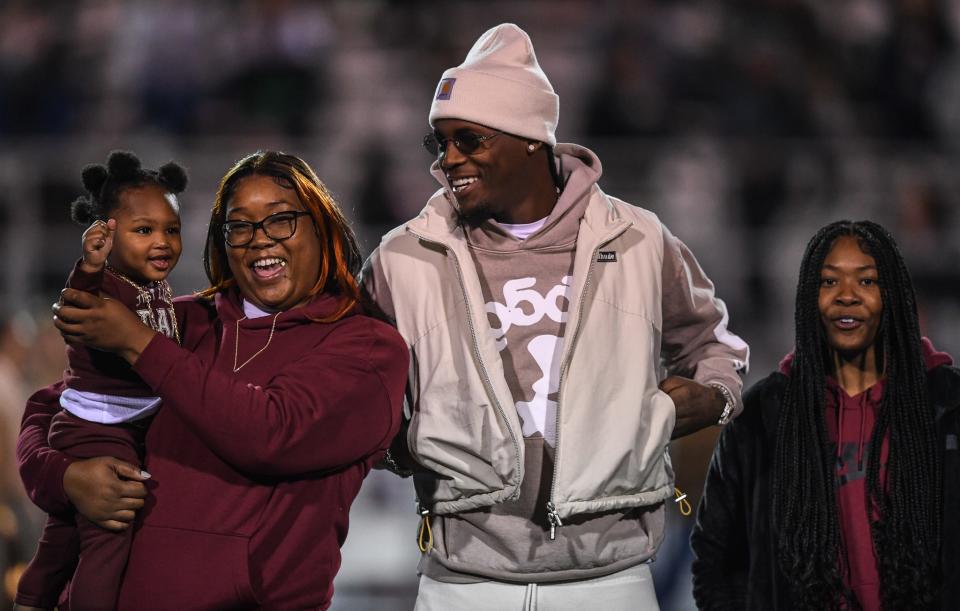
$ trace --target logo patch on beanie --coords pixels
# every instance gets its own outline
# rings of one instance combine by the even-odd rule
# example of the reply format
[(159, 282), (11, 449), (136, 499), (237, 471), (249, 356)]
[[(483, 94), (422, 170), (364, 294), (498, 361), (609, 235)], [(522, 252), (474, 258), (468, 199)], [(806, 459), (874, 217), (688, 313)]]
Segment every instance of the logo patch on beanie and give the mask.
[(447, 78), (441, 80), (438, 86), (435, 100), (448, 100), (451, 98), (453, 87), (456, 81), (456, 78)]

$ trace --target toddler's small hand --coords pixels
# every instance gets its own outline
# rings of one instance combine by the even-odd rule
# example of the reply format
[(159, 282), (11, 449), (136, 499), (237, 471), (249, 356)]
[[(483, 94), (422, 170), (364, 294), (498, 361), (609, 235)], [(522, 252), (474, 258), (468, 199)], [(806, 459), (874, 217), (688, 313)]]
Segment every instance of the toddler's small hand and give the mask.
[(97, 220), (86, 229), (82, 237), (83, 261), (80, 268), (89, 273), (96, 273), (102, 269), (112, 248), (114, 234), (116, 227), (116, 219), (110, 219), (107, 221)]

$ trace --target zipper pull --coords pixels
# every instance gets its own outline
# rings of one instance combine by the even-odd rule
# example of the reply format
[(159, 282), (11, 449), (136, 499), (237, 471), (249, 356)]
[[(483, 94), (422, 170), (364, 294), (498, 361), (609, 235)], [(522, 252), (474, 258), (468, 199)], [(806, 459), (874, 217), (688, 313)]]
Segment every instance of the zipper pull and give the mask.
[(550, 524), (550, 540), (555, 540), (556, 528), (562, 526), (564, 526), (553, 502), (549, 501), (547, 504), (548, 513), (547, 514), (548, 520)]

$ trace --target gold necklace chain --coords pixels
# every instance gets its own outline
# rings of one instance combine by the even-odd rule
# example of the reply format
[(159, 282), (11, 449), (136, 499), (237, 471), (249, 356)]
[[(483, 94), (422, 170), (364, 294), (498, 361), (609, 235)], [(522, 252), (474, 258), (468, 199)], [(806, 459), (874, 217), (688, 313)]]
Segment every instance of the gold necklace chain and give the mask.
[[(105, 267), (108, 272), (133, 287), (138, 293), (139, 299), (146, 304), (148, 310), (153, 299), (149, 291), (111, 266), (107, 264)], [(153, 281), (158, 287), (161, 293), (161, 299), (169, 304), (172, 310), (173, 302), (172, 290), (168, 283), (165, 279), (160, 281)], [(179, 332), (177, 319), (174, 310), (171, 313), (171, 319), (172, 330), (177, 343), (181, 345), (181, 340)]]
[(237, 372), (268, 348), (274, 335), (277, 319), (281, 313), (279, 312), (274, 315), (269, 335), (267, 341), (264, 346), (255, 353), (239, 366), (237, 365), (239, 344), (239, 323), (242, 321), (248, 319), (247, 315), (236, 321), (235, 340), (235, 350), (233, 368), (233, 373)]

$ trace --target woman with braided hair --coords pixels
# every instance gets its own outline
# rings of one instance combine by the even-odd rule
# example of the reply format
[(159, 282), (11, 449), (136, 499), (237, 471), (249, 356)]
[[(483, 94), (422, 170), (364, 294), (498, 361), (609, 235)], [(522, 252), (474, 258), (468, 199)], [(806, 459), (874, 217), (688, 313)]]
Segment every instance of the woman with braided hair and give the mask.
[[(87, 227), (82, 236), (82, 255), (68, 278), (67, 287), (116, 300), (133, 310), (149, 328), (179, 342), (179, 333), (172, 294), (166, 279), (178, 261), (182, 250), (180, 210), (177, 195), (186, 188), (187, 176), (182, 166), (171, 162), (155, 170), (144, 169), (138, 156), (126, 151), (112, 151), (106, 165), (94, 164), (84, 167), (81, 176), (87, 194), (71, 204), (71, 218)], [(121, 357), (81, 346), (67, 344), (66, 387), (59, 400), (61, 409), (52, 420), (49, 437), (51, 447), (75, 458), (107, 457), (139, 467), (142, 463), (144, 438), (148, 424), (162, 402)], [(73, 609), (106, 609), (114, 606), (131, 542), (130, 531), (111, 532), (72, 512), (50, 515), (35, 556), (18, 583), (17, 603), (25, 607), (53, 608), (67, 580), (71, 580), (69, 599)]]
[(693, 566), (694, 594), (700, 609), (954, 609), (960, 597), (960, 533), (956, 517), (960, 508), (957, 438), (960, 431), (960, 371), (920, 333), (914, 292), (907, 268), (892, 236), (876, 223), (841, 221), (825, 226), (810, 241), (802, 261), (796, 299), (796, 349), (783, 360), (778, 371), (757, 383), (745, 395), (745, 413), (723, 432), (714, 453), (691, 542), (696, 557)]

